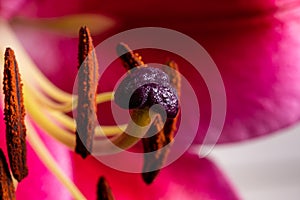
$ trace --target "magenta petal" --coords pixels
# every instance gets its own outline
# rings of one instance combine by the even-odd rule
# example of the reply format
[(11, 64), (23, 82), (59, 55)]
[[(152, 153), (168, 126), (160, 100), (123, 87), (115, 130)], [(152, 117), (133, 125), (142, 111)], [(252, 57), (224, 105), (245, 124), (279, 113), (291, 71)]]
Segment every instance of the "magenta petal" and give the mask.
[[(33, 149), (28, 144), (28, 164), (29, 172), (28, 176), (22, 182), (18, 184), (17, 193), (17, 199), (23, 200), (28, 199), (47, 199), (68, 200), (72, 200), (70, 193), (66, 189), (51, 172), (47, 169), (36, 155)], [(67, 175), (71, 177), (70, 168), (70, 160), (69, 155), (66, 151), (64, 147), (59, 144), (51, 142), (51, 147), (56, 148), (56, 151), (51, 151), (56, 158), (57, 161), (66, 173)]]
[[(153, 184), (149, 186), (143, 182), (140, 174), (133, 174), (120, 172), (103, 165), (93, 158), (89, 158), (83, 162), (82, 159), (77, 156), (74, 157), (74, 173), (75, 181), (81, 190), (86, 196), (89, 199), (96, 199), (96, 186), (98, 178), (102, 175), (104, 175), (108, 181), (117, 200), (121, 200), (144, 199), (142, 200), (162, 199), (166, 200), (171, 199), (208, 199), (233, 200), (238, 198), (226, 179), (215, 165), (210, 161), (206, 159), (201, 159), (196, 155), (185, 154), (175, 162), (161, 171), (160, 174)], [(136, 161), (129, 161), (134, 164)]]
[(0, 17), (7, 19), (11, 17), (17, 12), (18, 12), (27, 0), (9, 0), (11, 1), (4, 0), (0, 0)]
[[(27, 177), (18, 184), (16, 195), (17, 199), (21, 200), (30, 199), (48, 199), (65, 200), (72, 199), (69, 192), (66, 189), (58, 180), (45, 166), (37, 156), (35, 152), (27, 141), (27, 158), (28, 170), (29, 172)], [(63, 146), (57, 142), (47, 136), (43, 133), (41, 133), (42, 138), (53, 156), (66, 175), (72, 178), (72, 163), (70, 157), (69, 151)], [(2, 109), (0, 109), (0, 122), (1, 132), (0, 149), (1, 147), (7, 156), (7, 152), (5, 140), (5, 124), (3, 118)], [(9, 158), (6, 156), (7, 160)]]
[(300, 40), (298, 36), (300, 29), (300, 23), (299, 6), (295, 9), (277, 13), (272, 16), (261, 21), (257, 20), (250, 21), (242, 26), (237, 26), (235, 31), (229, 30), (225, 30), (222, 37), (214, 37), (215, 41), (210, 40), (208, 50), (211, 54), (219, 68), (223, 78), (227, 94), (227, 101), (228, 105), (225, 126), (219, 141), (223, 142), (238, 141), (270, 133), (294, 123), (300, 119), (300, 88), (298, 83), (300, 79)]

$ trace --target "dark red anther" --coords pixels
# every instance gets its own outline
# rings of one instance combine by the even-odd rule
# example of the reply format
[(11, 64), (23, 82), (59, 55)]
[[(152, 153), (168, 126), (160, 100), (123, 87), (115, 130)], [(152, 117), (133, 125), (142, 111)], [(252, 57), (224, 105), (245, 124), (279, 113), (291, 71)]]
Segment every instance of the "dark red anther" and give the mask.
[(19, 72), (18, 66), (13, 49), (7, 48), (5, 54), (4, 74), (3, 83), (3, 87), (5, 98), (4, 117), (6, 125), (6, 138), (7, 148), (9, 160), (13, 175), (19, 182), (28, 175), (28, 169), (26, 161), (26, 129), (24, 120), (25, 116), (25, 111), (23, 99), (22, 87), (21, 78)]

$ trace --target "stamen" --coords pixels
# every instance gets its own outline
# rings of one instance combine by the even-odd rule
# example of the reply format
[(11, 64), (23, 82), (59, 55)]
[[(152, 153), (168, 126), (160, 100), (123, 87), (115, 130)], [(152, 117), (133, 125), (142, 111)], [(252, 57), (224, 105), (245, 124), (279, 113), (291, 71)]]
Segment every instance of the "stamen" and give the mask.
[(142, 57), (137, 53), (133, 53), (133, 51), (128, 47), (129, 46), (123, 43), (121, 43), (117, 45), (117, 53), (120, 57), (124, 66), (128, 71), (136, 67), (143, 66), (144, 64), (143, 60), (142, 62)]
[(16, 198), (15, 194), (15, 190), (12, 178), (8, 168), (8, 164), (7, 163), (3, 152), (1, 148), (0, 151), (0, 199), (3, 200), (15, 200)]
[(79, 51), (78, 58), (79, 62), (78, 91), (78, 106), (77, 110), (78, 112), (76, 122), (77, 126), (76, 135), (76, 144), (75, 151), (79, 154), (84, 158), (88, 156), (92, 150), (92, 146), (94, 134), (96, 114), (96, 106), (95, 101), (97, 85), (98, 75), (98, 65), (97, 60), (92, 42), (92, 39), (89, 31), (87, 27), (81, 27), (79, 35)]
[(12, 170), (13, 175), (19, 182), (28, 175), (28, 170), (26, 162), (26, 143), (25, 139), (26, 135), (26, 128), (24, 122), (25, 112), (23, 100), (22, 85), (21, 81), (18, 67), (13, 50), (7, 47), (5, 54), (4, 75), (3, 83), (3, 87), (5, 96), (5, 106), (4, 110), (6, 125), (6, 136), (9, 159)]
[(97, 186), (97, 200), (113, 200), (115, 199), (111, 191), (111, 189), (107, 181), (104, 176), (101, 176), (99, 179)]

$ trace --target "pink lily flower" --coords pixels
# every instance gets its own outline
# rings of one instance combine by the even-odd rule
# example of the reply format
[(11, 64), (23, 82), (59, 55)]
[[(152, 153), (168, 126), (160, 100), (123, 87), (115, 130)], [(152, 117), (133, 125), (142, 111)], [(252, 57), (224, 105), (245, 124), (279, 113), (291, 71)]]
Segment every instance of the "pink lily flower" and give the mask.
[[(228, 103), (226, 122), (219, 142), (229, 142), (242, 140), (275, 132), (279, 128), (286, 127), (299, 119), (299, 107), (298, 100), (299, 87), (287, 81), (298, 80), (297, 66), (298, 56), (296, 49), (299, 45), (299, 40), (297, 36), (297, 31), (299, 27), (298, 18), (298, 1), (292, 0), (262, 1), (254, 1), (248, 2), (240, 0), (235, 2), (231, 5), (225, 5), (221, 2), (214, 2), (200, 1), (196, 3), (192, 1), (173, 4), (172, 2), (166, 1), (162, 4), (158, 2), (146, 3), (139, 3), (137, 10), (135, 2), (121, 6), (122, 2), (107, 4), (95, 1), (94, 4), (74, 3), (69, 9), (55, 9), (54, 2), (46, 1), (38, 3), (34, 2), (32, 6), (25, 7), (19, 15), (30, 17), (48, 17), (65, 16), (65, 10), (70, 14), (86, 12), (102, 15), (112, 20), (103, 25), (109, 29), (100, 34), (95, 33), (95, 44), (115, 33), (132, 28), (147, 26), (158, 26), (177, 30), (194, 38), (207, 50), (218, 67), (224, 81)], [(54, 36), (44, 43), (50, 50), (55, 45), (60, 47), (54, 48), (58, 55), (66, 51), (70, 52), (71, 46), (74, 52), (76, 44), (63, 40), (55, 40)], [(20, 26), (17, 32), (22, 33), (21, 41), (28, 47), (30, 43), (40, 41), (40, 31), (33, 36), (34, 31), (25, 30)], [(38, 51), (28, 49), (29, 53), (37, 63), (39, 58), (46, 57), (44, 51)], [(43, 70), (53, 70), (51, 74), (55, 76), (63, 76), (58, 73), (59, 67), (53, 69), (53, 63), (43, 63)], [(69, 55), (64, 64), (71, 63), (67, 65), (66, 71), (77, 63)], [(70, 88), (70, 85), (63, 87), (64, 83), (58, 80), (56, 84), (65, 89)], [(282, 115), (286, 110), (293, 111), (289, 116)], [(162, 60), (166, 56), (162, 54), (157, 60)], [(208, 125), (203, 121), (203, 130)], [(54, 59), (58, 56), (46, 54)], [(196, 141), (201, 142), (200, 133)], [(202, 100), (204, 105), (208, 104), (207, 100)], [(199, 85), (199, 91), (202, 92), (203, 88)], [(94, 25), (101, 26), (102, 21)], [(148, 56), (144, 59), (154, 60)], [(112, 85), (103, 87), (111, 89)]]
[[(219, 142), (234, 142), (272, 133), (297, 121), (300, 113), (299, 104), (300, 90), (296, 83), (300, 76), (298, 72), (299, 56), (297, 52), (300, 44), (297, 35), (300, 26), (297, 11), (297, 1), (254, 1), (250, 2), (238, 1), (230, 6), (220, 2), (206, 2), (174, 4), (174, 2), (162, 2), (140, 3), (136, 9), (137, 1), (120, 7), (121, 1), (108, 4), (96, 2), (86, 5), (79, 2), (60, 5), (60, 9), (53, 8), (51, 1), (45, 1), (41, 3), (30, 1), (15, 13), (21, 18), (9, 18), (15, 33), (35, 63), (54, 84), (65, 91), (72, 92), (76, 71), (77, 39), (64, 29), (58, 26), (41, 26), (43, 19), (32, 19), (36, 17), (60, 17), (65, 15), (86, 12), (105, 15), (105, 29), (97, 28), (100, 24), (95, 23), (96, 30), (94, 40), (96, 44), (111, 35), (130, 28), (145, 26), (159, 26), (178, 30), (196, 39), (209, 53), (217, 65), (224, 81), (227, 97), (227, 112), (225, 124)], [(162, 171), (155, 183), (148, 187), (143, 184), (138, 175), (122, 173), (104, 166), (91, 157), (84, 161), (76, 155), (70, 154), (68, 150), (40, 131), (40, 133), (54, 157), (67, 175), (74, 178), (75, 183), (88, 199), (95, 199), (95, 188), (98, 177), (103, 174), (108, 178), (117, 199), (147, 199), (146, 194), (154, 195), (154, 199), (161, 197), (165, 199), (174, 199), (178, 198), (189, 199), (201, 198), (206, 199), (233, 199), (237, 198), (224, 178), (216, 167), (209, 161), (205, 159), (199, 159), (194, 155), (186, 154)], [(37, 171), (33, 170), (16, 191), (19, 199), (35, 198), (57, 199), (57, 187), (58, 183), (35, 155), (35, 151), (29, 148), (28, 169), (40, 169)], [(201, 105), (209, 105), (201, 110), (201, 115), (210, 116), (209, 100), (204, 83), (200, 81), (197, 90)], [(201, 144), (209, 122), (209, 116), (201, 122), (195, 144)], [(167, 54), (163, 53), (158, 55), (150, 52), (144, 55), (146, 61), (163, 61)], [(111, 117), (104, 105), (100, 112), (106, 115), (99, 114), (100, 122), (104, 124), (111, 124)], [(99, 92), (111, 91), (115, 82), (102, 79), (103, 85)], [(197, 82), (198, 78), (183, 70), (183, 74), (188, 75), (190, 80)], [(48, 183), (40, 190), (27, 190), (32, 186), (39, 188), (41, 183)], [(61, 199), (67, 199), (68, 193), (62, 187), (61, 192)], [(113, 74), (113, 80), (117, 80), (124, 71)], [(184, 66), (185, 62), (179, 59), (178, 66)], [(65, 80), (66, 74), (70, 76), (70, 81)], [(198, 119), (192, 115), (190, 121)], [(185, 171), (189, 172), (187, 180)], [(63, 65), (64, 73), (60, 73)], [(42, 180), (35, 178), (42, 176)], [(23, 22), (27, 22), (25, 28)], [(115, 67), (120, 64), (114, 63)]]

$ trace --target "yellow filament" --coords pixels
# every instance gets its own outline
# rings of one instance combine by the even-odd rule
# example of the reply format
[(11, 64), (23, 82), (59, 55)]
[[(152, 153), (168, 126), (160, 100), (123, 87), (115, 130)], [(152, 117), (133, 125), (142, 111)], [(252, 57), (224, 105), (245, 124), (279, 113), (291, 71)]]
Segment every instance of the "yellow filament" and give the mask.
[(42, 109), (37, 106), (40, 105), (36, 102), (34, 98), (31, 99), (29, 95), (28, 97), (27, 94), (30, 94), (26, 85), (25, 83), (24, 85), (24, 103), (27, 111), (30, 116), (37, 124), (39, 124), (42, 129), (47, 133), (57, 140), (61, 142), (73, 150), (75, 146), (75, 135), (70, 134), (69, 132), (65, 130), (58, 126), (46, 117), (45, 112), (47, 111)]
[(26, 121), (26, 126), (28, 130), (28, 132), (27, 137), (30, 144), (39, 158), (53, 175), (66, 187), (73, 197), (75, 199), (81, 200), (86, 199), (85, 197), (76, 186), (70, 179), (70, 178), (66, 176), (62, 170), (51, 155), (47, 148), (34, 129), (28, 121), (27, 119)]
[[(124, 125), (114, 126), (100, 126), (98, 125), (95, 129), (95, 136), (110, 136), (122, 133), (126, 128), (127, 124), (122, 124)], [(58, 122), (63, 125), (68, 129), (73, 132), (75, 132), (76, 128), (75, 122), (73, 118), (69, 117), (69, 116), (56, 111), (49, 111), (49, 114)]]
[[(40, 92), (34, 91), (28, 87), (28, 91), (29, 90), (31, 95), (30, 96), (34, 98), (38, 101), (44, 106), (48, 107), (50, 109), (67, 113), (77, 108), (77, 96), (73, 95), (73, 101), (71, 98), (69, 102), (59, 103), (55, 102), (50, 99), (42, 93)], [(114, 97), (114, 92), (104, 92), (106, 93), (101, 93), (96, 95), (96, 104), (104, 103), (105, 102), (112, 101)], [(48, 93), (51, 91), (44, 91)]]
[(95, 129), (95, 136), (111, 136), (120, 134), (125, 131), (125, 130), (127, 126), (127, 124), (122, 124), (124, 125), (114, 126), (97, 126)]
[[(48, 97), (46, 95), (39, 91), (36, 91), (36, 89), (30, 88), (29, 86), (27, 87), (29, 94), (30, 92), (30, 99), (35, 98), (37, 102), (39, 102), (42, 106), (50, 109), (59, 111), (63, 112), (67, 112), (66, 113), (72, 110), (72, 100), (71, 98), (69, 102), (62, 103), (58, 103), (53, 101)], [(48, 91), (44, 91), (47, 92), (48, 95)]]
[[(103, 93), (97, 94), (96, 97), (96, 104), (105, 103), (103, 102), (113, 101), (114, 97), (114, 92), (105, 92)], [(68, 108), (69, 110), (66, 109), (67, 112), (71, 111), (71, 110), (76, 108), (77, 107), (77, 103), (78, 101), (77, 96), (74, 96), (73, 104), (71, 108)]]
[[(61, 111), (70, 112), (69, 108), (72, 108), (72, 104), (67, 105), (67, 104), (64, 105), (53, 102), (48, 98), (44, 95), (40, 93), (32, 91), (31, 87), (26, 87), (26, 83), (25, 86), (27, 91), (28, 89), (28, 96), (30, 96), (31, 102), (32, 103), (33, 98), (35, 99), (38, 104), (39, 102), (39, 106), (35, 105), (35, 107), (37, 107), (40, 109), (44, 107), (45, 106), (52, 109), (47, 111), (54, 119), (66, 128), (73, 132), (75, 132), (76, 126), (74, 122), (74, 119), (65, 114), (60, 112)], [(96, 127), (95, 132), (96, 136), (109, 136), (122, 133), (125, 129), (126, 125), (120, 125), (119, 127), (117, 126), (101, 126), (101, 131), (99, 126)], [(97, 103), (101, 103), (112, 100), (113, 96), (113, 92), (105, 92), (107, 93), (102, 93), (97, 95), (96, 99)], [(77, 105), (77, 99), (73, 101), (76, 102), (76, 107)]]
[(114, 97), (114, 92), (106, 92), (104, 93), (98, 94), (96, 97), (96, 101), (97, 105), (99, 103), (103, 103), (109, 101), (113, 101)]
[(51, 117), (56, 121), (72, 132), (75, 132), (76, 128), (75, 120), (67, 115), (63, 113), (55, 111), (53, 111), (49, 110), (48, 112)]
[[(56, 124), (52, 119), (57, 120), (58, 123), (61, 123), (67, 128), (73, 132), (75, 131), (75, 125), (74, 120), (66, 115), (53, 111), (49, 110), (45, 110), (39, 103), (31, 94), (30, 90), (28, 88), (27, 84), (24, 84), (24, 102), (26, 109), (33, 120), (48, 134), (55, 139), (68, 147), (72, 150), (74, 150), (76, 144), (76, 140), (75, 135), (69, 132)], [(121, 134), (125, 128), (126, 124), (119, 127), (117, 126), (101, 126), (96, 127), (95, 131), (96, 135), (94, 136), (102, 136), (104, 135), (109, 136), (117, 134)], [(53, 119), (50, 118), (46, 115), (49, 115), (53, 117)], [(123, 135), (121, 138), (125, 137)], [(31, 96), (32, 98), (28, 98)]]
[(148, 131), (153, 120), (156, 116), (156, 114), (154, 114), (150, 119), (149, 114), (149, 110), (147, 109), (138, 109), (133, 111), (132, 120), (129, 122), (127, 127), (125, 131), (121, 135), (117, 135), (110, 139), (104, 140), (98, 140), (94, 141), (93, 150), (93, 155), (97, 156), (99, 155), (112, 154), (120, 152), (131, 147), (139, 141), (147, 132)]

